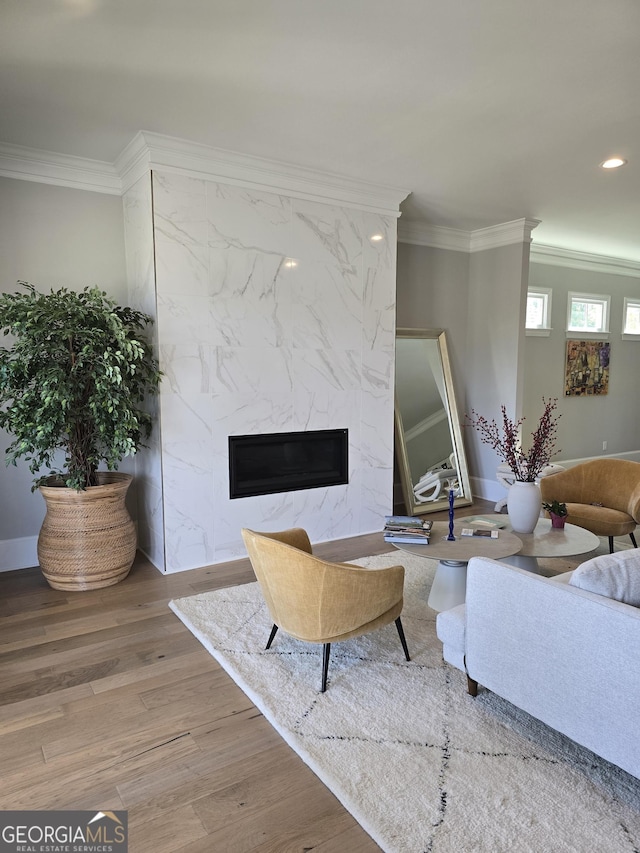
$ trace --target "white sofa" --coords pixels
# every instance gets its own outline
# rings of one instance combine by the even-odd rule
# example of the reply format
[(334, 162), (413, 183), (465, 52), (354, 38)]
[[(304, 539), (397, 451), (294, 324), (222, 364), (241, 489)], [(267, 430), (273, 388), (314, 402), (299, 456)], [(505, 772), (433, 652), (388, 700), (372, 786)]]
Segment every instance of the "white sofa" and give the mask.
[[(478, 683), (640, 779), (640, 608), (573, 585), (578, 582), (591, 587), (591, 577), (598, 574), (603, 561), (616, 557), (623, 566), (622, 575), (636, 588), (630, 600), (637, 601), (640, 584), (640, 552), (632, 550), (596, 558), (577, 568), (576, 572), (550, 579), (488, 558), (474, 557), (468, 564), (466, 603), (437, 615), (437, 628), (445, 661), (467, 673), (469, 692), (476, 696)], [(612, 584), (620, 598), (625, 596), (619, 577)]]

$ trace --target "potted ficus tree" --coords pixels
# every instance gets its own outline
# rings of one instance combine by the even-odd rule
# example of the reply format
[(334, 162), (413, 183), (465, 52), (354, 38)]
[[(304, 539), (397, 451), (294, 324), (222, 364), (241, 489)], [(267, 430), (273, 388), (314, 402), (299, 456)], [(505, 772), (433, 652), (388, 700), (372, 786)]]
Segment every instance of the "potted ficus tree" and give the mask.
[(9, 346), (0, 348), (0, 426), (14, 437), (6, 452), (6, 463), (15, 465), (18, 459), (25, 458), (34, 477), (33, 490), (39, 489), (48, 507), (38, 540), (38, 556), (43, 574), (51, 586), (58, 589), (96, 589), (116, 583), (128, 574), (135, 556), (137, 534), (124, 502), (132, 475), (116, 472), (120, 460), (135, 453), (150, 435), (152, 419), (144, 404), (148, 396), (157, 393), (160, 374), (145, 331), (152, 318), (129, 307), (120, 307), (96, 287), (77, 292), (62, 288), (43, 295), (27, 282), (17, 282), (24, 289), (0, 296), (0, 327), (10, 338)]

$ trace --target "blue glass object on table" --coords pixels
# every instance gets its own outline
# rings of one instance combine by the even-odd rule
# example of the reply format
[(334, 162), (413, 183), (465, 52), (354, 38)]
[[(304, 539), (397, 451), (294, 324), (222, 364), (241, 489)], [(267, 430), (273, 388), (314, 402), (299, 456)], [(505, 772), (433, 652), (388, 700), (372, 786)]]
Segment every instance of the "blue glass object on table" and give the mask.
[(453, 532), (454, 528), (454, 491), (452, 488), (449, 492), (449, 534), (447, 537), (447, 541), (455, 541), (455, 537)]

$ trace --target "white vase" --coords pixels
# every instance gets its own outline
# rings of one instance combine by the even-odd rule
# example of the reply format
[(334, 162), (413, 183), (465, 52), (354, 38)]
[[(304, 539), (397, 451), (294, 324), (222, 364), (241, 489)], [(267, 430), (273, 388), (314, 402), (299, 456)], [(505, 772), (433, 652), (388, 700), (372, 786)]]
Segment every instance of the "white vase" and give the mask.
[(510, 524), (514, 533), (532, 533), (540, 517), (542, 502), (539, 486), (533, 482), (515, 481), (508, 490), (507, 507)]

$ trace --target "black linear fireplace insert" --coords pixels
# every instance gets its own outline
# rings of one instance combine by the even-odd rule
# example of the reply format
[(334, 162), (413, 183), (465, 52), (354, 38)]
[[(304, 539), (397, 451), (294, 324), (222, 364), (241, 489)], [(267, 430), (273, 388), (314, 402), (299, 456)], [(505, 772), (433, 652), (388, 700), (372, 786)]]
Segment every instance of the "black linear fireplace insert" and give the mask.
[(237, 436), (229, 436), (229, 477), (230, 499), (336, 485), (348, 483), (348, 429), (309, 431)]

